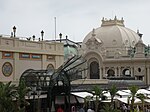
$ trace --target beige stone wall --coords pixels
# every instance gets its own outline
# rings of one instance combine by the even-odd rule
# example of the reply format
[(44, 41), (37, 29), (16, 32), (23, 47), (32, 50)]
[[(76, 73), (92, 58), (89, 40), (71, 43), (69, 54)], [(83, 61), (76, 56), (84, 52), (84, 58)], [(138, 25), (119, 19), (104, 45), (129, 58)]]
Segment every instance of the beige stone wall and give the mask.
[[(15, 83), (17, 83), (18, 82), (21, 75), (25, 70), (30, 69), (34, 69), (38, 70), (42, 69), (46, 69), (49, 64), (51, 64), (55, 67), (53, 68), (58, 68), (64, 61), (64, 53), (63, 44), (61, 43), (52, 42), (38, 41), (32, 41), (22, 40), (18, 38), (14, 38), (2, 37), (0, 39), (0, 70), (0, 81), (6, 82), (11, 81), (12, 81)], [(9, 76), (4, 76), (3, 72), (2, 74), (2, 69), (3, 65), (5, 62), (9, 62), (12, 66), (13, 70), (12, 74)], [(33, 58), (28, 59), (24, 59), (20, 58), (20, 54), (22, 53), (35, 54), (41, 55), (41, 59), (31, 59)], [(2, 56), (2, 52), (9, 52), (13, 53), (13, 58), (5, 58)], [(48, 55), (51, 58), (49, 59), (48, 60)]]
[[(123, 75), (123, 71), (126, 69), (128, 69), (131, 77), (135, 77), (136, 80), (141, 80), (145, 82), (145, 84), (150, 85), (150, 55), (149, 57), (150, 52), (146, 57), (145, 55), (143, 51), (144, 51), (143, 45), (144, 46), (146, 46), (142, 43), (141, 43), (142, 45), (137, 50), (133, 57), (128, 54), (128, 49), (125, 49), (121, 52), (125, 52), (122, 54), (118, 53), (118, 55), (116, 55), (112, 53), (108, 52), (104, 52), (101, 46), (97, 47), (93, 48), (95, 47), (82, 49), (81, 48), (80, 52), (87, 61), (88, 66), (90, 66), (90, 63), (94, 61), (96, 61), (99, 65), (99, 78), (102, 79), (106, 77), (108, 70), (110, 70), (110, 69), (114, 71), (114, 76), (117, 77), (122, 77)], [(86, 73), (86, 77), (89, 78), (90, 78), (90, 69), (88, 69)], [(113, 48), (114, 50), (116, 49), (117, 53), (119, 48)], [(142, 51), (142, 55), (139, 55), (141, 51)], [(110, 51), (110, 48), (108, 48), (109, 52)], [(107, 48), (104, 49), (107, 51), (107, 49)], [(138, 53), (138, 57), (137, 55)]]

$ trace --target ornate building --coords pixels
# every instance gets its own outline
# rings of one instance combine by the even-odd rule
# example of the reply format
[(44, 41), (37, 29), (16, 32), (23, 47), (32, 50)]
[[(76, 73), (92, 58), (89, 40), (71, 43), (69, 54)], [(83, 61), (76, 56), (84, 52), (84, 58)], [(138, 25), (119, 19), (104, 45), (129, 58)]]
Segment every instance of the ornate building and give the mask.
[(112, 20), (108, 20), (103, 18), (102, 21), (101, 27), (94, 29), (85, 37), (83, 41), (82, 46), (79, 50), (80, 52), (87, 61), (87, 63), (89, 67), (87, 74), (88, 79), (121, 79), (128, 78), (128, 79), (132, 78), (137, 80), (141, 80), (145, 82), (145, 84), (150, 84), (150, 55), (149, 50), (150, 52), (149, 46), (147, 46), (143, 43), (142, 38), (142, 34), (140, 34), (138, 30), (137, 33), (130, 29), (125, 27), (123, 17), (120, 21), (116, 17)]
[(32, 69), (39, 70), (44, 69), (44, 70), (49, 68), (53, 69), (57, 69), (64, 61), (64, 55), (63, 48), (63, 44), (58, 42), (49, 42), (45, 41), (42, 39), (35, 40), (35, 36), (32, 37), (34, 38), (24, 38), (16, 37), (14, 31), (14, 37), (13, 35), (11, 36), (0, 35), (0, 69), (1, 67), (0, 74), (0, 81), (6, 82), (11, 81), (14, 83), (18, 83), (19, 80), (21, 75), (24, 71), (28, 69)]

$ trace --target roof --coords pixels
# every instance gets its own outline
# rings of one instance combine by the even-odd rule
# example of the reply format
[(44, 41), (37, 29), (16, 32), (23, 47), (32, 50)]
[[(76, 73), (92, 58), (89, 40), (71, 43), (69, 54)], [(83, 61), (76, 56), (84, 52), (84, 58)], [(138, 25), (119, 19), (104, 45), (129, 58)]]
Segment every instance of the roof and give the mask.
[(116, 85), (117, 89), (121, 90), (124, 89), (128, 89), (131, 85), (135, 85), (139, 87), (140, 88), (147, 88), (147, 86), (143, 81), (137, 80), (110, 80), (109, 79), (108, 84), (86, 84), (76, 85), (72, 85), (72, 87), (71, 91), (91, 91), (92, 90), (94, 86), (98, 86), (103, 89), (106, 90), (110, 88), (113, 84)]
[(102, 21), (102, 23), (101, 27), (99, 27), (95, 29), (89, 33), (87, 35), (84, 39), (83, 42), (83, 48), (86, 48), (86, 45), (85, 45), (87, 41), (93, 37), (94, 37), (99, 41), (103, 43), (101, 45), (105, 48), (121, 48), (130, 47), (134, 47), (135, 45), (138, 41), (140, 37), (139, 36), (136, 32), (130, 29), (125, 27), (123, 23), (124, 20), (118, 20), (116, 17), (114, 20), (110, 20)]
[(113, 83), (114, 84), (118, 87), (116, 88), (124, 89), (130, 87), (131, 85), (135, 85), (140, 87), (141, 88), (146, 88), (147, 87), (145, 83), (143, 81), (139, 80), (109, 80), (108, 84), (110, 87)]

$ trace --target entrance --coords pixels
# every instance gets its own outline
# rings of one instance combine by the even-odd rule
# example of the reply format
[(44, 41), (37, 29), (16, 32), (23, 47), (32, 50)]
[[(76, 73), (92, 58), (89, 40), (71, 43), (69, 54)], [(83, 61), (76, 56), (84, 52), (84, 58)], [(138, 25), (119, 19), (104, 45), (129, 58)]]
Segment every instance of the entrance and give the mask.
[(99, 65), (96, 61), (92, 61), (94, 62), (91, 62), (90, 67), (90, 79), (99, 79)]

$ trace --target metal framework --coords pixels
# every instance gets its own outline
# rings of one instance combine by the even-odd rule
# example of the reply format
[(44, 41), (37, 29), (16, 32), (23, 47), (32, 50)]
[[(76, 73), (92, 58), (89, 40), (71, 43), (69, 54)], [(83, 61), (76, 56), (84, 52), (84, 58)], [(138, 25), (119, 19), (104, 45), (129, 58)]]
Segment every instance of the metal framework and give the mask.
[[(37, 70), (29, 69), (24, 72), (21, 76), (20, 80), (24, 80), (26, 84), (28, 87), (32, 87), (33, 84), (35, 84), (38, 86), (36, 87), (41, 87), (43, 91), (47, 91), (47, 104), (48, 102), (47, 108), (51, 108), (48, 110), (51, 110), (52, 102), (56, 99), (54, 99), (56, 95), (60, 96), (63, 95), (68, 98), (68, 107), (64, 107), (66, 108), (64, 109), (69, 108), (70, 111), (70, 97), (71, 85), (71, 81), (81, 78), (82, 78), (81, 73), (83, 71), (87, 70), (86, 64), (86, 60), (82, 60), (84, 59), (80, 56), (73, 56), (61, 65), (58, 69), (52, 70), (53, 69), (45, 70)], [(84, 64), (86, 65), (84, 66), (80, 66)], [(66, 109), (65, 111), (67, 112)]]

